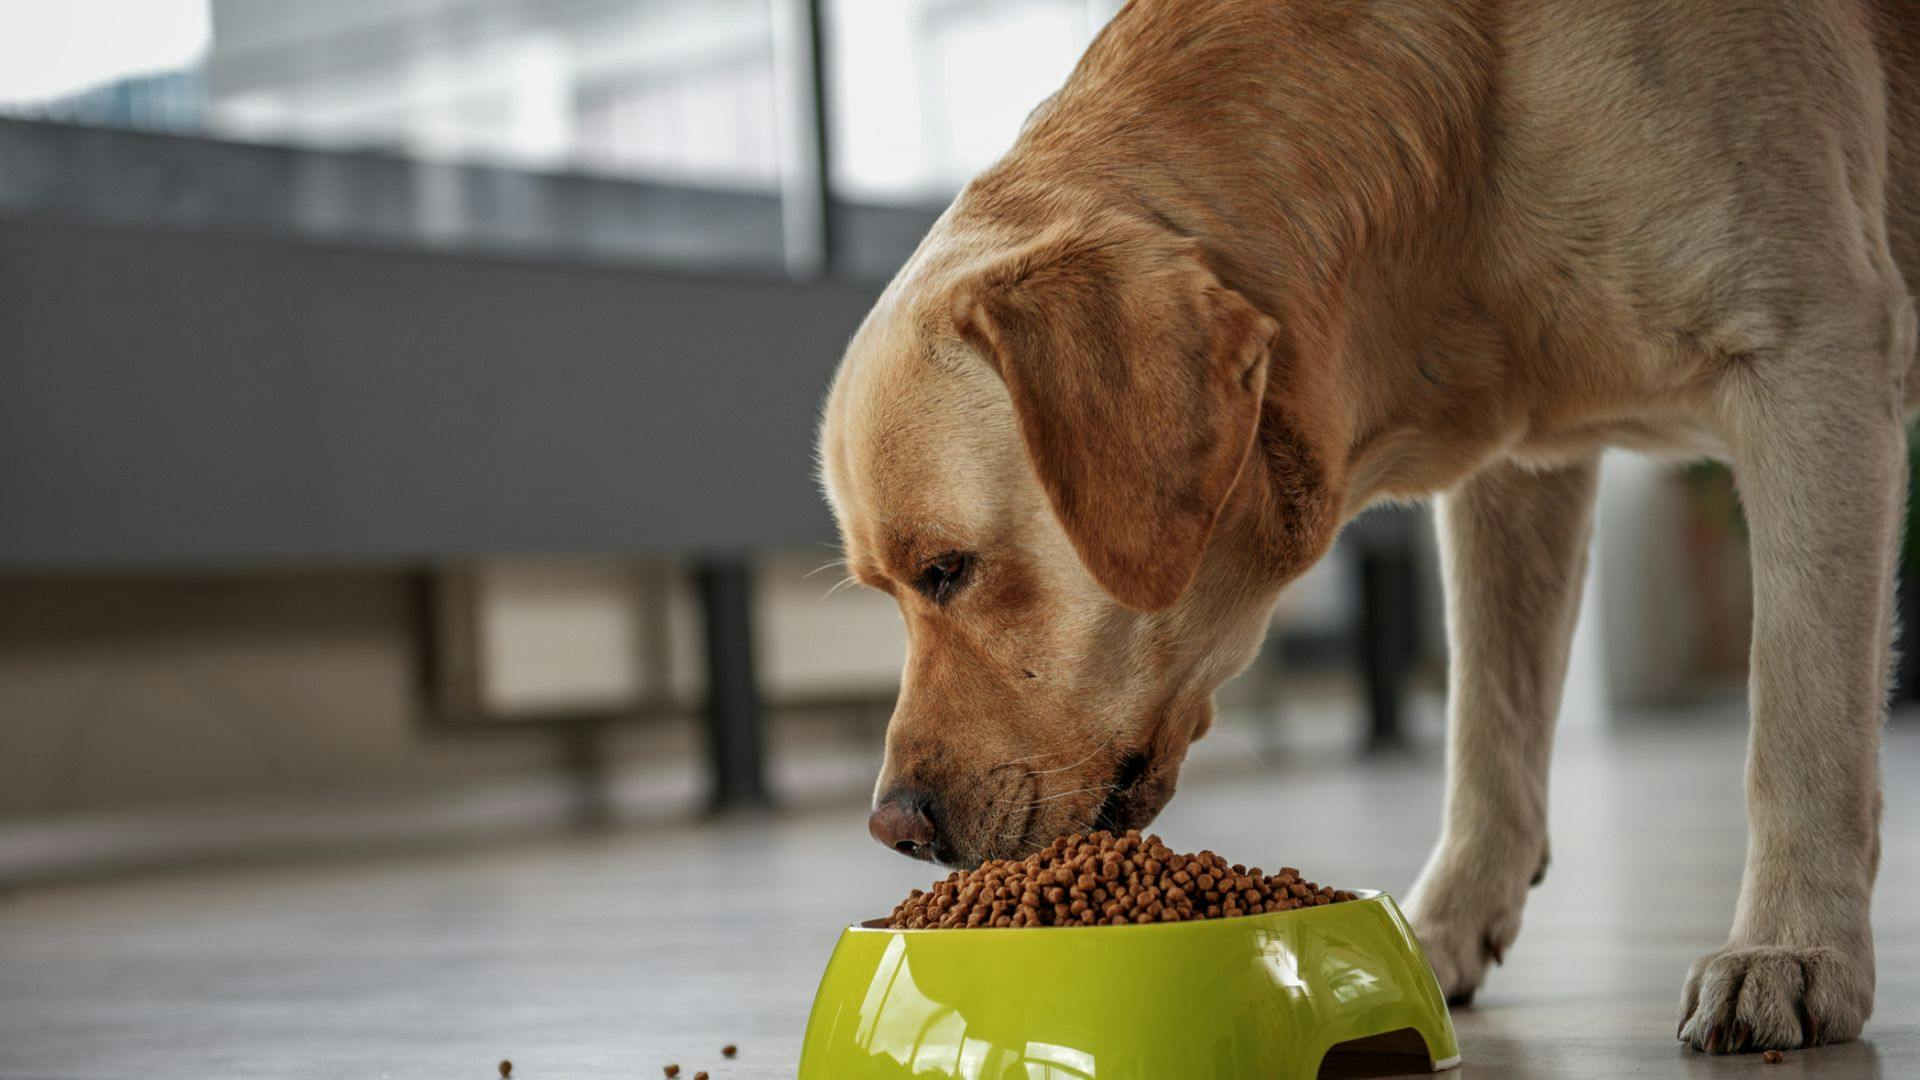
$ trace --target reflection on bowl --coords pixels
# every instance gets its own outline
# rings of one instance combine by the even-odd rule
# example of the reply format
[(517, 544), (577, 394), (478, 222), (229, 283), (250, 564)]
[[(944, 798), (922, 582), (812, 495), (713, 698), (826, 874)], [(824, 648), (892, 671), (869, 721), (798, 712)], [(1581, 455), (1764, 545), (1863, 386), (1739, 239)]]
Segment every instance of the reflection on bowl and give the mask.
[(1211, 1077), (1314, 1078), (1331, 1050), (1414, 1052), (1411, 1071), (1449, 1069), (1460, 1060), (1455, 1034), (1434, 976), (1397, 906), (1383, 893), (1366, 893), (1346, 903), (1240, 918), (1114, 927), (892, 930), (873, 922), (844, 930), (818, 990), (799, 1065), (802, 1080), (914, 1077), (1007, 1078), (1170, 1078)]

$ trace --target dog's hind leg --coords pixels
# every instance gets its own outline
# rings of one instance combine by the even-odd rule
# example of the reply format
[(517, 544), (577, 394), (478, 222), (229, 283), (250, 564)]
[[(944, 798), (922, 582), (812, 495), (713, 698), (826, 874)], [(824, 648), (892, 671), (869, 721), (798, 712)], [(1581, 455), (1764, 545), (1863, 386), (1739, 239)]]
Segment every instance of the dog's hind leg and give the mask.
[(1871, 1012), (1875, 970), (1868, 908), (1879, 854), (1878, 746), (1885, 705), (1894, 567), (1907, 470), (1902, 416), (1903, 382), (1914, 348), (1913, 306), (1895, 274), (1881, 284), (1844, 282), (1777, 343), (1730, 369), (1722, 389), (1737, 478), (1750, 522), (1755, 592), (1750, 696), (1751, 730), (1746, 776), (1749, 837), (1745, 870), (1729, 942), (1694, 965), (1685, 984), (1680, 1038), (1694, 1048), (1715, 1052), (1794, 1047), (1854, 1038)]
[(1597, 459), (1542, 472), (1503, 462), (1492, 465), (1440, 499), (1439, 518), (1446, 583), (1450, 660), (1448, 783), (1442, 836), (1408, 901), (1414, 928), (1449, 1000), (1467, 1000), (1514, 939), (1529, 886), (1538, 879), (1547, 859), (1547, 778), (1553, 730), (1586, 566), (1598, 466)]

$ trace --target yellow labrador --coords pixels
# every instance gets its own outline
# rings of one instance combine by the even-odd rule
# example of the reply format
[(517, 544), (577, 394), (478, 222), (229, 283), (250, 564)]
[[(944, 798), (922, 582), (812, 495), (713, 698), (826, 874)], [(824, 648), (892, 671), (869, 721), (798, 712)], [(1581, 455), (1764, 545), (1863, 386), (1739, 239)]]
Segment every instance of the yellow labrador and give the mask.
[(1453, 668), (1445, 832), (1409, 903), (1420, 936), (1449, 995), (1468, 996), (1516, 934), (1529, 884), (1547, 863), (1547, 762), (1590, 527), (1598, 453), (1608, 445), (1732, 460), (1751, 520), (1756, 585), (1747, 869), (1729, 940), (1687, 976), (1680, 1038), (1703, 1051), (1789, 1048), (1856, 1037), (1870, 1013), (1875, 980), (1868, 907), (1878, 859), (1877, 747), (1886, 691), (1891, 586), (1906, 474), (1902, 419), (1914, 390), (1915, 312), (1902, 272), (1920, 274), (1920, 1), (1822, 2), (1135, 0), (1101, 33), (1064, 87), (1034, 113), (1009, 155), (969, 185), (892, 283), (851, 344), (825, 410), (822, 472), (854, 575), (898, 598), (911, 644), (871, 823), (875, 836), (904, 852), (957, 864), (1028, 852), (1066, 830), (1146, 825), (1170, 798), (1187, 746), (1209, 726), (1212, 691), (1253, 657), (1278, 590), (1327, 549), (1342, 523), (1375, 500), (1439, 495)]

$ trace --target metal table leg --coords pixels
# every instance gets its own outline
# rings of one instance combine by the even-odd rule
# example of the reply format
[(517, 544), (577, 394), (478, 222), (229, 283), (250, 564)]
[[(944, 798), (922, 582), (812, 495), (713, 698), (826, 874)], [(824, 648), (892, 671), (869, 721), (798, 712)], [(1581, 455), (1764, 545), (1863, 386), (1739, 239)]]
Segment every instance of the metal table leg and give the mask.
[(1357, 643), (1369, 714), (1365, 748), (1369, 752), (1404, 747), (1406, 740), (1401, 718), (1406, 680), (1415, 649), (1418, 613), (1416, 554), (1408, 515), (1386, 512), (1362, 536), (1357, 557), (1361, 609)]
[(708, 694), (706, 712), (712, 809), (721, 810), (767, 806), (771, 801), (765, 778), (763, 712), (754, 666), (752, 566), (745, 555), (707, 559), (697, 567), (697, 583), (705, 621)]

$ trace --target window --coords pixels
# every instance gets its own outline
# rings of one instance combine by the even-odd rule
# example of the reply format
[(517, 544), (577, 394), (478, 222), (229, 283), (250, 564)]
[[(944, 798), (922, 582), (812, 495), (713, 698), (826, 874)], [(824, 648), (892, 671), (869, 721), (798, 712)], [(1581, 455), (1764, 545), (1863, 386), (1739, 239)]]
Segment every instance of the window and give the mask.
[(834, 148), (833, 173), (838, 197), (858, 202), (944, 203), (974, 174), (995, 160), (1011, 144), (1028, 113), (1062, 84), (1090, 40), (1118, 5), (1107, 0), (828, 0), (826, 38)]
[(63, 0), (56, 4), (18, 4), (0, 19), (0, 108), (7, 115), (204, 133), (218, 137), (334, 150), (379, 150), (419, 159), (657, 179), (697, 185), (772, 191), (779, 181), (769, 0), (254, 0)]

